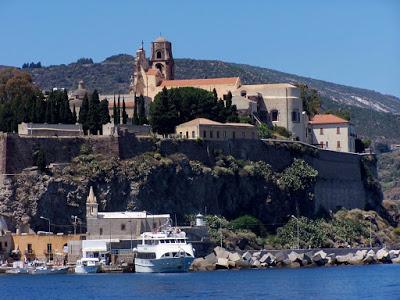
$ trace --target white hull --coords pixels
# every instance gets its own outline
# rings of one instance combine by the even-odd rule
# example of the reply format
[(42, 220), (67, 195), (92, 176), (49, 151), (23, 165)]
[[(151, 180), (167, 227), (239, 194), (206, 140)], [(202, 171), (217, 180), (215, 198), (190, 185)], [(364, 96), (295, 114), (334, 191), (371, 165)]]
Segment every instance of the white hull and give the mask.
[(33, 269), (30, 273), (34, 275), (48, 275), (63, 274), (67, 274), (69, 268), (67, 267), (64, 267), (60, 268), (39, 268)]
[(29, 270), (26, 268), (11, 268), (13, 269), (9, 269), (4, 273), (9, 274), (29, 274)]
[(82, 274), (97, 273), (99, 270), (99, 266), (95, 265), (97, 266), (76, 266), (75, 269), (75, 273), (78, 274)]
[(195, 258), (187, 256), (187, 257), (168, 258), (152, 259), (145, 259), (135, 258), (135, 272), (142, 273), (172, 273), (187, 272), (192, 263)]

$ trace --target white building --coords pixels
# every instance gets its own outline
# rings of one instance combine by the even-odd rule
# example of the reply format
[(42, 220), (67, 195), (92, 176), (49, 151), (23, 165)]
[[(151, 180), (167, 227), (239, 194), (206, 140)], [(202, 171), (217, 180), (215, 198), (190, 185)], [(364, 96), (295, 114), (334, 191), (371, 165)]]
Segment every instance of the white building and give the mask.
[(323, 149), (344, 152), (355, 152), (355, 137), (354, 128), (350, 122), (337, 116), (330, 114), (322, 114), (320, 115), (315, 115), (312, 120), (309, 121), (309, 129), (308, 127), (309, 135), (309, 143), (320, 147)]

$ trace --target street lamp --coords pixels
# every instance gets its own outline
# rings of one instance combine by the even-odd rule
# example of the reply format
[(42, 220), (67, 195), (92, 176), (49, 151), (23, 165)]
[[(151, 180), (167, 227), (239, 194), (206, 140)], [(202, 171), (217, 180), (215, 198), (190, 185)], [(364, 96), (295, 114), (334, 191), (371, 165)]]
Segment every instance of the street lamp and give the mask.
[(51, 229), (50, 225), (51, 227), (50, 220), (51, 219), (41, 216), (40, 215), (40, 219), (47, 220), (48, 222), (48, 234), (50, 234), (51, 230)]
[(129, 220), (128, 223), (130, 223), (130, 244), (131, 252), (133, 251), (133, 247), (132, 232), (132, 220)]
[(73, 221), (74, 231), (74, 235), (76, 235), (76, 230), (78, 222), (78, 219), (80, 222), (80, 220), (77, 216), (73, 215), (72, 214), (71, 219), (75, 220)]
[(296, 220), (297, 234), (297, 249), (300, 249), (300, 245), (299, 230), (299, 219), (293, 215), (291, 215), (291, 219), (292, 218)]

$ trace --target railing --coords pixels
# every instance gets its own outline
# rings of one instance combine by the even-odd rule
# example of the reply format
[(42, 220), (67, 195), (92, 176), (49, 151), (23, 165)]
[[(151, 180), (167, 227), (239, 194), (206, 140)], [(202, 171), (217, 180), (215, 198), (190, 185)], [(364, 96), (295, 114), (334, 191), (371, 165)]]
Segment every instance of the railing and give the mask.
[(126, 255), (131, 254), (133, 253), (132, 249), (111, 249), (111, 254), (116, 255)]

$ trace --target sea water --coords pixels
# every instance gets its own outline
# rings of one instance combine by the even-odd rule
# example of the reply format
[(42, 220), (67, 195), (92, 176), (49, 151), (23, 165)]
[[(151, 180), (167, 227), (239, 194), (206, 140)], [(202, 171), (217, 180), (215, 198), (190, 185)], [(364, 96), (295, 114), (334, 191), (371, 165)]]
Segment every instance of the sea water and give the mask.
[(173, 274), (113, 274), (69, 275), (0, 275), (0, 299), (119, 299), (227, 299), (309, 299), (324, 300), (343, 299), (347, 300), (358, 299), (384, 300), (395, 299), (400, 299), (400, 265), (373, 265), (369, 266), (354, 266), (288, 269), (247, 270)]

